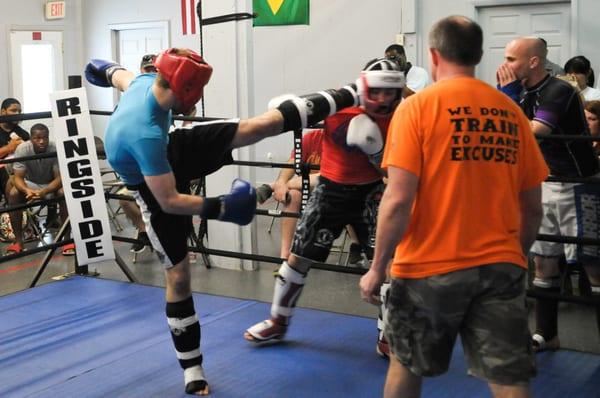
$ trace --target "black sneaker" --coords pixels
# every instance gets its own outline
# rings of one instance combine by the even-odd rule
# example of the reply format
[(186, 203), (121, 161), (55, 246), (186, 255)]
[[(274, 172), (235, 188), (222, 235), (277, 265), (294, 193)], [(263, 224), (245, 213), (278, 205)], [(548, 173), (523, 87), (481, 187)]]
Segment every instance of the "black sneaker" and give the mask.
[(256, 191), (257, 203), (262, 204), (268, 200), (271, 196), (273, 192), (272, 188), (267, 184), (263, 184), (257, 188)]
[(55, 203), (50, 203), (52, 204), (48, 204), (46, 217), (44, 225), (45, 228), (52, 229), (56, 229), (60, 228), (61, 224), (58, 218), (58, 211), (57, 204)]
[(130, 252), (137, 253), (141, 253), (147, 248), (145, 247), (150, 245), (150, 242), (146, 232), (138, 232), (136, 239), (140, 242), (133, 243), (131, 247)]
[(351, 265), (356, 265), (363, 259), (362, 252), (360, 245), (355, 243), (351, 243), (349, 248), (348, 259), (348, 264)]

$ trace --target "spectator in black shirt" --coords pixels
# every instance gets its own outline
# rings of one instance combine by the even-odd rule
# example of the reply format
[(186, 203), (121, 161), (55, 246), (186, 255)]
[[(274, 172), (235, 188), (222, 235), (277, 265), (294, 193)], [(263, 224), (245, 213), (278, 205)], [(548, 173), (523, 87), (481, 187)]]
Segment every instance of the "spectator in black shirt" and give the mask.
[[(29, 133), (19, 126), (19, 122), (15, 121), (16, 122), (0, 122), (0, 160), (11, 156), (15, 151), (17, 146), (24, 141), (29, 140)], [(22, 110), (20, 102), (14, 98), (6, 98), (2, 103), (0, 107), (0, 116), (6, 116), (20, 114)], [(0, 165), (0, 197), (5, 194), (6, 189), (9, 177), (9, 174), (5, 165)]]
[[(575, 88), (565, 81), (550, 76), (544, 67), (546, 51), (544, 43), (538, 38), (519, 38), (507, 44), (505, 51), (505, 62), (497, 69), (498, 82), (502, 90), (518, 101), (531, 122), (533, 132), (539, 135), (564, 135), (587, 136), (589, 132), (585, 117), (582, 101)], [(545, 182), (542, 187), (542, 198), (544, 214), (539, 234), (571, 236), (599, 239), (597, 222), (600, 212), (594, 204), (598, 202), (597, 186), (578, 183)], [(568, 263), (581, 262), (589, 275), (593, 294), (600, 295), (600, 248), (596, 246), (570, 245), (537, 240), (530, 251), (534, 254), (535, 268), (534, 289), (543, 292), (559, 293), (559, 258), (564, 254)], [(551, 176), (564, 177), (593, 177), (599, 172), (599, 166), (590, 141), (539, 139), (540, 147), (551, 172)], [(536, 330), (532, 337), (533, 350), (556, 349), (560, 347), (557, 330), (557, 300), (537, 299), (535, 308), (536, 320)], [(520, 84), (522, 89), (517, 89)]]

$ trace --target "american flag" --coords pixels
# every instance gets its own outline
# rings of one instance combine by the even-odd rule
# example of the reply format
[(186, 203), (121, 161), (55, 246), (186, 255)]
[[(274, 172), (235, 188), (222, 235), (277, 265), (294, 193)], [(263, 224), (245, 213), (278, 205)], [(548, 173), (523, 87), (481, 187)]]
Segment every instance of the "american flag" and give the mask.
[(195, 35), (197, 31), (198, 25), (198, 20), (196, 14), (196, 0), (180, 0), (181, 8), (182, 32), (183, 35)]

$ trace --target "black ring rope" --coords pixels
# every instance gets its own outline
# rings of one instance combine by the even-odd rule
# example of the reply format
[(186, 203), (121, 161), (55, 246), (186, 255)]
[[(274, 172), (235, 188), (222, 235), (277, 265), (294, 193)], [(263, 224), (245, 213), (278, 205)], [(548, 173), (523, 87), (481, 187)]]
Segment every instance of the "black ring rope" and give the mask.
[[(279, 168), (294, 168), (295, 172), (303, 177), (303, 191), (308, 185), (307, 178), (309, 170), (319, 170), (319, 165), (301, 163), (301, 154), (302, 131), (294, 131), (294, 144), (296, 152), (293, 164), (283, 163), (244, 161), (234, 161), (233, 164), (248, 166)], [(190, 251), (206, 254), (279, 264), (285, 259), (276, 257), (242, 253), (211, 249), (202, 247), (188, 247)], [(527, 297), (555, 299), (562, 301), (590, 305), (600, 305), (600, 298), (576, 296), (569, 294), (544, 293), (531, 290), (527, 290)], [(17, 253), (4, 255), (0, 259), (0, 263), (45, 251), (49, 252), (67, 244), (75, 242), (72, 238), (68, 239), (63, 238), (57, 242), (46, 244)], [(581, 237), (573, 237), (538, 234), (535, 239), (545, 241), (600, 246), (600, 239), (596, 239)], [(366, 273), (366, 269), (323, 263), (314, 263), (311, 268), (360, 275)], [(5, 122), (51, 118), (51, 112), (37, 112), (24, 114), (0, 116), (0, 123)], [(5, 207), (0, 212), (7, 212), (59, 202), (64, 196), (60, 196), (53, 198)], [(549, 176), (546, 182), (558, 182), (600, 184), (600, 178), (588, 177), (571, 177)], [(553, 139), (571, 141), (600, 141), (600, 137), (573, 135), (546, 135), (536, 134), (536, 139)], [(55, 151), (46, 153), (18, 158), (0, 159), (0, 164), (4, 164), (37, 159), (56, 157)], [(286, 212), (275, 210), (256, 209), (256, 214), (274, 217), (299, 217), (301, 213)], [(180, 116), (176, 116), (172, 119), (197, 122), (223, 120), (223, 118), (215, 118)], [(106, 198), (133, 200), (130, 196), (114, 194), (105, 191)], [(142, 243), (136, 239), (114, 236), (112, 240), (132, 243)], [(89, 113), (95, 115), (110, 116), (113, 112), (107, 111), (93, 111)], [(127, 269), (123, 269), (124, 265), (119, 264), (131, 281), (135, 281)], [(305, 204), (303, 195), (302, 207)], [(202, 8), (198, 2), (198, 9)]]
[[(200, 17), (202, 11), (198, 11), (199, 16), (202, 26), (204, 26), (221, 23), (235, 21), (239, 21), (256, 18), (258, 14), (243, 13), (239, 13), (227, 14), (219, 16), (202, 19)], [(200, 4), (197, 5), (197, 10), (201, 10)]]
[(47, 152), (45, 153), (21, 157), (17, 158), (16, 157), (5, 159), (0, 159), (0, 164), (7, 164), (24, 161), (34, 160), (48, 158), (52, 158), (57, 156), (57, 152)]
[[(296, 164), (284, 163), (268, 162), (260, 161), (262, 162), (256, 161), (242, 161), (234, 160), (232, 164), (235, 165), (251, 166), (255, 167), (278, 168), (283, 168), (296, 169)], [(317, 164), (303, 163), (304, 167), (308, 167), (311, 170), (320, 170), (320, 166)]]
[[(0, 123), (9, 122), (29, 120), (40, 119), (47, 119), (52, 118), (51, 111), (44, 111), (42, 112), (24, 113), (12, 115), (8, 115), (0, 116)], [(223, 120), (229, 120), (228, 118), (216, 117), (205, 117), (177, 115), (173, 115), (171, 119), (185, 121), (201, 122), (205, 122)], [(111, 111), (101, 111), (91, 110), (88, 112), (92, 115), (111, 116), (113, 112)]]
[(64, 199), (64, 195), (57, 195), (56, 197), (48, 199), (44, 199), (20, 204), (5, 206), (7, 207), (0, 208), (0, 213), (17, 211), (39, 206), (43, 206), (49, 204), (56, 203)]

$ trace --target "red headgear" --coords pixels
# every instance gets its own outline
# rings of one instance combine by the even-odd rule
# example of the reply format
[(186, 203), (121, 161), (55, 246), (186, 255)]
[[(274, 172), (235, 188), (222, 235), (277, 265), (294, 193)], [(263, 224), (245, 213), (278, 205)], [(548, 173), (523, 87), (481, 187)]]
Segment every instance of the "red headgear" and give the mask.
[(177, 54), (177, 49), (171, 48), (159, 54), (154, 63), (158, 72), (169, 84), (170, 88), (180, 103), (180, 108), (175, 112), (187, 114), (203, 95), (203, 89), (210, 79), (212, 72), (212, 67), (205, 62), (200, 55), (190, 50), (186, 50), (185, 54)]

